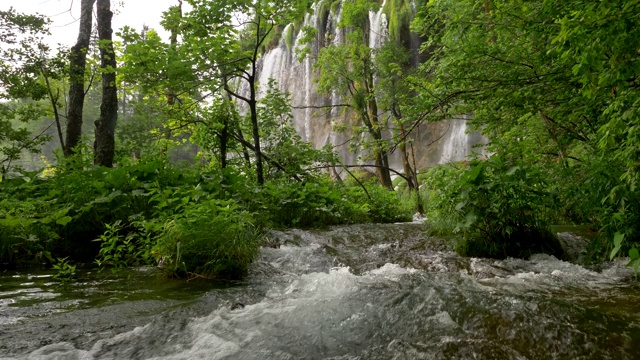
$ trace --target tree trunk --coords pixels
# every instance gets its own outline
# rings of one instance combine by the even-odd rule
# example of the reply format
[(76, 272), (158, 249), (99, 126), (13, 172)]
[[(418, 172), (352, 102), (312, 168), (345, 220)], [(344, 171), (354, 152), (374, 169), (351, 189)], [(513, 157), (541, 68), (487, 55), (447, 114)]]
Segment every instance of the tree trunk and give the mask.
[(81, 0), (81, 13), (78, 38), (76, 44), (70, 49), (70, 72), (69, 77), (70, 81), (69, 96), (69, 100), (67, 112), (67, 119), (66, 140), (63, 151), (66, 157), (73, 155), (75, 148), (80, 141), (82, 133), (84, 97), (85, 99), (84, 77), (86, 69), (86, 57), (89, 47), (92, 28), (92, 13), (93, 5), (96, 0)]
[(409, 160), (409, 156), (406, 145), (406, 142), (408, 138), (408, 135), (406, 131), (402, 122), (402, 113), (398, 109), (394, 109), (393, 114), (400, 132), (400, 139), (402, 139), (398, 147), (400, 151), (402, 164), (405, 175), (409, 180), (407, 183), (409, 190), (417, 190), (418, 184), (416, 174), (414, 169), (413, 169)]
[[(226, 114), (223, 119), (223, 127), (219, 134), (220, 148), (220, 160), (220, 168), (224, 170), (227, 166), (227, 159), (228, 147), (231, 130), (231, 126), (233, 115), (232, 109), (234, 105), (230, 94), (226, 93), (227, 97), (225, 102), (223, 103)], [(226, 77), (222, 80), (226, 83), (227, 81)]]
[(220, 168), (224, 170), (227, 166), (227, 152), (229, 136), (230, 120), (230, 115), (224, 117), (223, 122), (223, 127), (220, 133), (219, 139), (220, 141)]
[(244, 135), (241, 129), (237, 129), (237, 134), (236, 138), (242, 140), (238, 140), (241, 142), (242, 147), (242, 151), (243, 157), (247, 166), (251, 166), (251, 160), (249, 150), (246, 144), (243, 140), (245, 139)]
[(250, 112), (250, 118), (252, 129), (253, 145), (243, 144), (254, 152), (255, 158), (255, 165), (258, 185), (264, 185), (263, 156), (266, 160), (266, 156), (261, 151), (259, 127), (257, 109), (257, 63), (259, 59), (259, 53), (263, 43), (267, 37), (275, 27), (275, 23), (266, 21), (268, 26), (265, 31), (262, 27), (263, 24), (261, 15), (257, 15), (254, 24), (256, 25), (255, 34), (255, 42), (252, 46), (252, 55), (249, 59), (251, 68), (249, 73), (244, 69), (237, 71), (245, 75), (241, 77), (246, 80), (248, 84), (250, 92), (248, 97), (239, 94), (230, 89), (227, 76), (224, 76), (224, 88), (227, 93), (235, 98), (243, 101), (248, 104)]
[[(249, 82), (250, 88), (250, 101), (249, 103), (252, 127), (253, 138), (254, 144), (253, 143), (255, 158), (256, 156), (256, 169), (257, 181), (258, 185), (263, 185), (264, 183), (263, 164), (260, 143), (259, 127), (257, 113), (257, 102), (256, 89), (255, 76), (252, 75)], [(256, 64), (254, 61), (253, 68), (253, 74), (255, 75), (255, 70)]]
[(409, 190), (413, 190), (417, 189), (417, 185), (414, 181), (414, 173), (409, 161), (407, 149), (405, 144), (401, 144), (398, 148), (399, 148), (401, 155), (401, 160), (404, 172), (408, 179), (411, 179), (407, 183)]
[(57, 102), (59, 91), (57, 95), (54, 95), (49, 78), (42, 64), (40, 67), (41, 73), (45, 81), (45, 85), (46, 85), (51, 105), (53, 110), (55, 122), (60, 144), (62, 150), (64, 151), (65, 146), (64, 145), (64, 138), (62, 130), (60, 115), (58, 106)]
[(568, 169), (568, 164), (567, 157), (564, 146), (560, 143), (555, 129), (548, 117), (541, 111), (539, 111), (539, 115), (542, 120), (544, 125), (548, 132), (550, 137), (558, 148), (558, 156), (561, 160), (564, 167)]
[[(383, 141), (382, 132), (380, 128), (377, 103), (369, 88), (369, 84), (364, 84), (367, 88), (367, 99), (368, 115), (370, 124), (369, 129), (374, 139), (375, 163), (377, 165), (376, 170), (377, 176), (382, 186), (392, 190), (393, 187), (389, 167), (388, 156), (383, 146)], [(370, 84), (374, 83), (371, 75)]]
[(97, 0), (97, 11), (98, 33), (100, 44), (100, 51), (102, 74), (102, 100), (100, 108), (100, 118), (96, 121), (95, 136), (95, 141), (94, 164), (112, 168), (115, 150), (115, 130), (118, 113), (118, 105), (116, 79), (116, 70), (117, 64), (112, 39), (112, 20), (113, 14), (110, 9), (110, 0)]

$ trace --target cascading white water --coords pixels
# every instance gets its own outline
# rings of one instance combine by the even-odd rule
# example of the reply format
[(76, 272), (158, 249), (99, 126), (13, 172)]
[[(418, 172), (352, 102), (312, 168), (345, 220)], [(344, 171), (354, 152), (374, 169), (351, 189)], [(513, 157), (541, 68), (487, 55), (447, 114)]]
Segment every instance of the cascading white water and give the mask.
[(383, 12), (383, 9), (386, 3), (386, 0), (381, 4), (379, 11), (377, 12), (370, 12), (369, 15), (370, 30), (369, 39), (369, 47), (373, 49), (378, 49), (383, 45), (384, 41), (388, 39), (388, 25), (387, 21), (386, 16)]
[[(282, 39), (278, 46), (265, 54), (261, 60), (259, 80), (260, 85), (259, 94), (264, 94), (269, 78), (276, 80), (280, 90), (291, 94), (291, 102), (293, 106), (294, 126), (303, 139), (312, 143), (314, 147), (320, 148), (327, 144), (333, 145), (345, 163), (355, 163), (362, 154), (350, 152), (349, 141), (352, 135), (347, 132), (337, 132), (332, 129), (339, 125), (349, 125), (350, 117), (340, 105), (344, 103), (343, 99), (335, 93), (326, 96), (319, 94), (314, 80), (317, 75), (314, 65), (314, 60), (324, 46), (344, 44), (345, 39), (343, 29), (338, 27), (342, 9), (340, 4), (326, 14), (320, 14), (318, 9), (326, 9), (325, 0), (320, 0), (312, 6), (313, 11), (306, 16), (302, 26), (310, 26), (318, 29), (317, 36), (311, 44), (301, 44), (302, 30), (297, 33), (291, 46), (287, 46), (286, 41)], [(455, 121), (451, 121), (452, 132), (446, 136), (446, 141), (438, 141), (428, 147), (420, 145), (431, 143), (423, 136), (415, 135), (413, 145), (417, 153), (426, 153), (441, 154), (441, 156), (418, 156), (418, 167), (431, 166), (440, 163), (463, 160), (472, 150), (473, 145), (484, 142), (480, 136), (466, 134), (463, 128), (465, 124)], [(388, 37), (388, 21), (383, 11), (384, 1), (379, 10), (369, 14), (369, 46), (378, 49)], [(301, 62), (296, 58), (296, 50), (302, 46), (310, 46), (310, 53)], [(390, 161), (393, 168), (402, 171), (399, 154), (392, 154)], [(439, 131), (437, 125), (425, 124), (418, 133), (423, 134)], [(417, 48), (412, 50), (413, 54), (418, 54), (419, 40), (415, 35), (410, 43)], [(283, 33), (288, 35), (292, 24)]]
[(466, 135), (467, 127), (467, 120), (451, 120), (449, 123), (449, 129), (443, 140), (442, 153), (440, 157), (440, 164), (464, 160), (467, 155), (471, 153), (472, 149)]

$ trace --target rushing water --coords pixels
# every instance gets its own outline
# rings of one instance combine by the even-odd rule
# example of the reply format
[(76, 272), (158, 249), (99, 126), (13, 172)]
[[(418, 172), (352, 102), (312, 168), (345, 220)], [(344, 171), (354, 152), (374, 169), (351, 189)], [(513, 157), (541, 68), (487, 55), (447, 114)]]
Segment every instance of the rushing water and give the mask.
[[(271, 246), (262, 250), (246, 282), (212, 285), (159, 280), (153, 276), (121, 278), (106, 284), (80, 285), (71, 294), (57, 295), (53, 285), (20, 274), (9, 291), (6, 276), (0, 286), (0, 309), (14, 319), (0, 323), (0, 356), (34, 359), (472, 359), (640, 359), (640, 287), (621, 261), (598, 273), (546, 255), (536, 255), (528, 260), (509, 259), (501, 261), (460, 257), (449, 251), (446, 240), (425, 237), (419, 224), (336, 227), (330, 230), (273, 232), (270, 239)], [(29, 305), (42, 310), (25, 310), (22, 305)], [(17, 286), (19, 282), (37, 284)], [(132, 294), (128, 300), (121, 295)]]

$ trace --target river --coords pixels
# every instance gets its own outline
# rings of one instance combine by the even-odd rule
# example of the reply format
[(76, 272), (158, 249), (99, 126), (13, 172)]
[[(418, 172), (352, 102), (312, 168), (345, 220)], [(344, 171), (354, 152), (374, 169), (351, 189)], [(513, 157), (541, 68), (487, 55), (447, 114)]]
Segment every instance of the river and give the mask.
[(622, 260), (607, 264), (596, 271), (539, 253), (528, 260), (513, 259), (497, 260), (458, 257), (445, 240), (426, 236), (420, 223), (404, 224), (343, 226), (324, 230), (273, 232), (245, 280), (237, 282), (186, 281), (161, 279), (152, 269), (140, 269), (114, 276), (83, 271), (77, 282), (63, 287), (51, 279), (51, 273), (5, 273), (0, 276), (0, 358), (39, 359), (632, 359), (640, 359), (640, 286)]

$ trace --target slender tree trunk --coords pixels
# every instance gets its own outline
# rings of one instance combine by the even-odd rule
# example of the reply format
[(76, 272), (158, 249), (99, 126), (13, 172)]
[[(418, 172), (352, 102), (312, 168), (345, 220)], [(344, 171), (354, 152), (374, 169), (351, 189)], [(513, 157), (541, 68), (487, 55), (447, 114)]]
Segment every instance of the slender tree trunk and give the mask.
[(416, 194), (417, 210), (419, 214), (424, 215), (425, 211), (424, 210), (423, 199), (420, 193), (420, 186), (418, 180), (417, 173), (418, 173), (415, 155), (415, 150), (413, 145), (411, 142), (411, 153), (414, 172), (413, 177), (414, 175), (414, 181), (416, 185)]
[(256, 158), (256, 167), (257, 183), (262, 186), (264, 183), (263, 164), (260, 144), (260, 140), (258, 119), (257, 112), (257, 103), (255, 75), (255, 61), (253, 65), (253, 73), (249, 80), (250, 90), (250, 101), (249, 103), (252, 127), (254, 153)]
[[(374, 144), (376, 170), (377, 176), (382, 186), (392, 190), (393, 187), (389, 167), (388, 156), (383, 147), (383, 141), (382, 132), (380, 128), (377, 103), (370, 90), (369, 89), (369, 84), (364, 84), (367, 88), (367, 99), (368, 115), (370, 124), (369, 129), (374, 139), (375, 145)], [(371, 85), (373, 80), (371, 75)]]
[(227, 167), (227, 152), (229, 136), (230, 120), (230, 113), (229, 116), (225, 116), (223, 119), (223, 127), (220, 133), (219, 139), (220, 141), (220, 166), (223, 170)]
[(254, 47), (251, 68), (251, 74), (249, 77), (249, 82), (250, 92), (249, 103), (251, 119), (254, 144), (254, 151), (256, 159), (256, 169), (257, 181), (259, 185), (263, 185), (264, 181), (263, 162), (260, 141), (259, 128), (257, 110), (257, 86), (256, 82), (258, 53), (260, 45), (262, 44), (265, 38), (261, 34), (261, 26), (262, 24), (260, 16), (257, 20), (256, 38), (256, 42)]
[(409, 160), (409, 156), (406, 145), (406, 140), (408, 139), (408, 135), (402, 123), (402, 114), (399, 109), (393, 109), (393, 114), (396, 120), (397, 125), (400, 132), (400, 138), (403, 139), (398, 147), (400, 151), (402, 164), (405, 175), (409, 180), (407, 183), (409, 190), (416, 190), (418, 186), (415, 170), (413, 169)]
[(565, 152), (565, 148), (560, 142), (558, 138), (557, 133), (553, 125), (547, 116), (541, 111), (539, 111), (539, 115), (544, 125), (548, 132), (550, 137), (558, 148), (558, 155), (561, 160), (564, 167), (568, 167), (568, 163), (567, 158), (568, 158)]
[(242, 141), (245, 139), (243, 133), (241, 129), (238, 129), (237, 134), (237, 138), (243, 140), (239, 140), (241, 143), (242, 147), (242, 151), (245, 162), (247, 166), (250, 166), (251, 162), (250, 153), (245, 141)]
[(57, 100), (59, 96), (59, 89), (57, 95), (54, 95), (50, 82), (49, 78), (43, 66), (41, 64), (40, 69), (42, 74), (45, 81), (51, 105), (54, 113), (54, 117), (57, 131), (61, 148), (64, 152), (65, 145), (64, 147), (64, 138), (62, 130), (60, 115)]
[[(227, 167), (227, 160), (228, 146), (231, 129), (231, 125), (233, 114), (231, 109), (234, 105), (232, 101), (231, 95), (227, 92), (227, 99), (223, 104), (225, 108), (227, 114), (223, 119), (223, 127), (219, 134), (220, 146), (220, 167), (223, 169)], [(222, 80), (226, 83), (227, 80), (226, 77)]]
[(267, 158), (261, 151), (257, 106), (257, 64), (259, 57), (259, 51), (267, 36), (275, 27), (275, 23), (269, 23), (268, 20), (264, 20), (269, 26), (263, 33), (262, 25), (266, 25), (261, 21), (263, 20), (259, 14), (253, 23), (256, 25), (255, 34), (255, 42), (253, 45), (250, 68), (250, 74), (243, 69), (241, 72), (247, 75), (242, 77), (247, 81), (249, 87), (250, 93), (247, 97), (234, 92), (229, 88), (228, 79), (224, 79), (224, 89), (232, 96), (243, 101), (248, 104), (250, 112), (249, 114), (252, 128), (253, 145), (243, 144), (254, 152), (257, 181), (258, 185), (263, 185), (264, 181), (263, 158)]
[(336, 163), (334, 162), (333, 161), (330, 167), (330, 175), (333, 180), (338, 183), (343, 183), (343, 181), (341, 177), (336, 168)]
[(90, 42), (92, 27), (92, 13), (93, 5), (96, 0), (81, 0), (81, 13), (78, 39), (75, 45), (71, 48), (70, 55), (70, 72), (69, 77), (70, 81), (69, 96), (69, 100), (67, 112), (67, 119), (66, 140), (63, 150), (65, 156), (71, 156), (80, 141), (82, 133), (83, 115), (82, 117), (85, 94), (85, 88), (84, 77), (86, 69), (86, 57)]
[(375, 158), (376, 177), (377, 177), (381, 185), (390, 189), (392, 188), (392, 182), (390, 177), (390, 173), (388, 169), (388, 161), (386, 153), (383, 152), (382, 145), (383, 140), (382, 135), (377, 124), (377, 120), (371, 118), (371, 114), (364, 110), (361, 113), (361, 117), (374, 141), (373, 151)]
[(112, 39), (112, 20), (113, 14), (110, 9), (110, 0), (97, 0), (97, 12), (98, 32), (100, 43), (100, 50), (102, 74), (102, 100), (100, 108), (100, 118), (96, 121), (95, 136), (95, 141), (94, 164), (112, 168), (115, 151), (115, 130), (118, 114), (118, 105), (116, 79), (116, 70), (117, 64)]
[(412, 190), (416, 189), (416, 185), (413, 180), (414, 176), (413, 171), (409, 162), (407, 149), (405, 144), (401, 144), (398, 148), (400, 151), (401, 157), (401, 161), (403, 168), (403, 170), (405, 174), (410, 180), (407, 184), (408, 188)]

